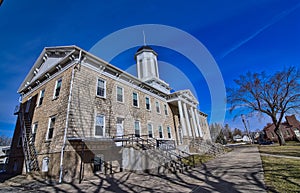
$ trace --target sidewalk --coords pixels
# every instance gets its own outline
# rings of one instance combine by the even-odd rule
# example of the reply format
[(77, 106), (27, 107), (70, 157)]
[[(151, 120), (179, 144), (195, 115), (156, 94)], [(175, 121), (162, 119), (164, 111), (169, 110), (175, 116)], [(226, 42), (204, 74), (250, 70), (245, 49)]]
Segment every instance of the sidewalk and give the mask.
[[(23, 190), (29, 190), (33, 192), (112, 192), (175, 192), (225, 192), (231, 193), (246, 192), (265, 192), (263, 178), (263, 174), (260, 156), (257, 147), (244, 146), (246, 147), (237, 147), (231, 152), (221, 156), (207, 163), (201, 167), (183, 173), (160, 175), (142, 174), (138, 174), (126, 172), (118, 173), (108, 176), (100, 175), (96, 176), (91, 179), (85, 180), (80, 184), (59, 184), (50, 186), (41, 181), (20, 186), (13, 192), (20, 192)], [(0, 192), (6, 192), (2, 185)], [(7, 187), (10, 192), (12, 187)]]
[(300, 157), (290, 156), (282, 155), (270, 154), (264, 153), (259, 154), (262, 156), (266, 156), (277, 157), (282, 158), (295, 159), (299, 159), (300, 161)]

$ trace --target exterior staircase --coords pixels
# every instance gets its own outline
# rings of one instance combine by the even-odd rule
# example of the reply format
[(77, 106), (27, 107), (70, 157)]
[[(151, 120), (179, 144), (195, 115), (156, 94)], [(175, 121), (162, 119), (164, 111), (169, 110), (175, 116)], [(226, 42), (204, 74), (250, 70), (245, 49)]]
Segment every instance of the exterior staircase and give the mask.
[(32, 122), (30, 118), (29, 113), (24, 111), (24, 110), (21, 106), (21, 108), (18, 113), (18, 117), (20, 122), (21, 131), (22, 139), (22, 144), (25, 161), (26, 168), (26, 172), (39, 171), (39, 168), (37, 159), (37, 155), (34, 143), (34, 141), (32, 133), (32, 127), (31, 129)]
[(195, 161), (193, 155), (183, 151), (173, 148), (165, 148), (161, 149), (159, 145), (160, 141), (150, 137), (146, 136), (136, 136), (133, 134), (129, 135), (125, 135), (114, 140), (118, 142), (122, 141), (122, 146), (125, 148), (129, 148), (131, 147), (143, 153), (148, 155), (149, 159), (150, 159), (154, 162), (158, 163), (159, 167), (158, 169), (159, 173), (164, 172), (170, 172), (175, 173), (178, 171), (182, 173), (183, 171), (187, 170), (192, 167), (195, 167)]
[(190, 144), (190, 145), (194, 150), (195, 151), (201, 155), (206, 154), (208, 154), (216, 156), (223, 154), (224, 154), (225, 150), (225, 146), (224, 148), (221, 144), (210, 142), (212, 141), (206, 141), (202, 139), (193, 139)]

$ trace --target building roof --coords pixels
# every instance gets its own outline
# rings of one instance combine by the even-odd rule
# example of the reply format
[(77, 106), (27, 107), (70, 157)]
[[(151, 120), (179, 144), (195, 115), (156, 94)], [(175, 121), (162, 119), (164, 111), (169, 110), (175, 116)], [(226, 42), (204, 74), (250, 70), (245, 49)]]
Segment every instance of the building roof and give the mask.
[(287, 122), (290, 126), (296, 127), (300, 127), (300, 122), (296, 119), (295, 115), (290, 115), (292, 116), (287, 116), (285, 117)]
[(148, 51), (149, 53), (149, 51), (156, 55), (157, 57), (158, 54), (150, 47), (151, 46), (146, 45), (142, 46), (137, 50), (135, 54), (135, 59), (137, 55), (145, 51)]

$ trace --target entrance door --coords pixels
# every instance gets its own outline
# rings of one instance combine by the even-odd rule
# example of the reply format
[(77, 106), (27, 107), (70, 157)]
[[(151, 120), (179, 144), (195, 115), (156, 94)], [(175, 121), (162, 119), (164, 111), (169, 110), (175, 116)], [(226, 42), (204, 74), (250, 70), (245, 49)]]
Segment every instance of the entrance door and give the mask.
[[(117, 138), (122, 138), (122, 137), (124, 134), (124, 125), (123, 127), (124, 120), (123, 118), (119, 118), (118, 116), (117, 120), (116, 129), (116, 134)], [(122, 142), (116, 142), (117, 147), (118, 146), (122, 146)]]
[(101, 172), (102, 172), (103, 162), (103, 156), (101, 155), (95, 155), (94, 160), (94, 173)]

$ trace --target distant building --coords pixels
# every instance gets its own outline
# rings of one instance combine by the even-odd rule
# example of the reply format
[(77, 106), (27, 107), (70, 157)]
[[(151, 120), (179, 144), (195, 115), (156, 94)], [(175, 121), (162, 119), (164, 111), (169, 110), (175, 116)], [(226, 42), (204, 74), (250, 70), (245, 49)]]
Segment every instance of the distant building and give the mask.
[(0, 146), (0, 172), (1, 172), (6, 170), (6, 167), (8, 163), (8, 159), (10, 151), (10, 146)]
[[(282, 123), (281, 122), (280, 129), (281, 131), (285, 140), (293, 140), (300, 139), (300, 122), (296, 119), (295, 115), (290, 115), (292, 116), (287, 116), (285, 117), (286, 121)], [(275, 125), (270, 123), (265, 126), (263, 130), (265, 133), (267, 139), (272, 141), (274, 142), (278, 142), (278, 138), (274, 130), (275, 129)]]
[(243, 140), (242, 136), (238, 135), (234, 135), (236, 136), (233, 136), (233, 141), (238, 142), (242, 141)]
[[(22, 101), (20, 107), (16, 109), (15, 113), (18, 117), (13, 137), (9, 165), (9, 172), (17, 173), (37, 171), (50, 178), (69, 180), (81, 178), (103, 170), (103, 165), (115, 163), (121, 168), (135, 169), (140, 164), (149, 164), (149, 160), (144, 161), (127, 149), (121, 147), (128, 143), (152, 143), (157, 147), (165, 150), (177, 148), (188, 152), (190, 144), (197, 140), (211, 140), (207, 120), (207, 115), (197, 109), (199, 103), (190, 90), (182, 90), (171, 93), (169, 85), (159, 78), (157, 54), (150, 46), (143, 46), (136, 51), (135, 58), (137, 65), (137, 77), (131, 75), (101, 59), (75, 46), (45, 48), (36, 61), (20, 87), (18, 91), (22, 96)], [(142, 144), (143, 149), (149, 146)]]

